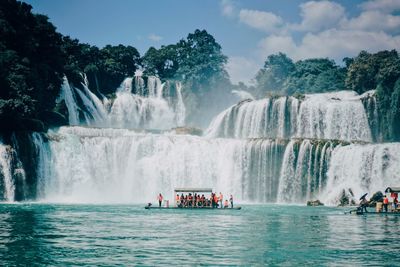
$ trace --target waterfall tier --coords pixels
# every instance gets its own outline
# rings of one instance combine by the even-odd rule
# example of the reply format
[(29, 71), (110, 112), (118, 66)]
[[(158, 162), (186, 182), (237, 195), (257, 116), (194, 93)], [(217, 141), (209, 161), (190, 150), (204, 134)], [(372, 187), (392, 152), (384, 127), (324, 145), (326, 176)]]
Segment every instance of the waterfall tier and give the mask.
[(82, 85), (83, 90), (74, 87), (69, 84), (65, 76), (61, 92), (58, 102), (64, 101), (68, 111), (69, 121), (70, 125), (85, 125), (101, 127), (155, 129), (167, 129), (184, 125), (185, 117), (185, 107), (182, 96), (182, 85), (178, 82), (170, 82), (162, 83), (157, 77), (147, 77), (147, 87), (142, 77), (126, 78), (121, 85), (116, 91), (115, 98), (109, 99), (102, 95), (102, 101), (93, 93), (90, 91), (86, 77)]
[(169, 198), (175, 187), (211, 187), (226, 194), (233, 194), (236, 200), (254, 202), (303, 203), (307, 200), (318, 198), (330, 205), (336, 205), (344, 190), (354, 192), (354, 198), (365, 192), (373, 193), (386, 187), (396, 185), (400, 180), (399, 173), (400, 143), (376, 144), (351, 144), (347, 142), (311, 139), (276, 140), (272, 139), (245, 139), (209, 138), (187, 135), (143, 133), (125, 129), (74, 127), (62, 127), (56, 131), (51, 131), (46, 135), (35, 133), (31, 134), (32, 149), (36, 159), (35, 183), (29, 182), (28, 178), (34, 175), (24, 172), (25, 161), (19, 159), (15, 149), (5, 145), (0, 145), (0, 192), (3, 200), (9, 200), (30, 198), (46, 201), (73, 202), (125, 202), (145, 202), (152, 201), (157, 193), (161, 192)]
[(368, 142), (372, 141), (371, 131), (368, 123), (368, 119), (361, 98), (355, 92), (349, 91), (341, 91), (341, 92), (306, 95), (300, 100), (294, 97), (288, 97), (270, 98), (252, 101), (243, 101), (238, 104), (231, 107), (219, 114), (212, 122), (207, 131), (207, 136), (212, 137), (249, 138), (278, 138), (282, 139), (299, 138), (324, 139), (352, 141), (363, 141)]

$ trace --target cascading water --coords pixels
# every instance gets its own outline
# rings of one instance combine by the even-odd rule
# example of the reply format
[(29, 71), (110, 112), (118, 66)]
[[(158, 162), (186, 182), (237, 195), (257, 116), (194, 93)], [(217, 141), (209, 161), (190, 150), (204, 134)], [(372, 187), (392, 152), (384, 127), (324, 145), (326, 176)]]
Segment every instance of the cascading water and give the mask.
[[(32, 133), (29, 139), (36, 162), (36, 182), (34, 191), (36, 198), (45, 201), (76, 202), (151, 202), (159, 191), (171, 199), (174, 187), (211, 187), (225, 195), (233, 194), (236, 200), (255, 202), (303, 203), (307, 200), (318, 198), (327, 204), (336, 205), (343, 193), (356, 195), (367, 192), (371, 193), (400, 183), (400, 167), (399, 143), (377, 144), (367, 144), (376, 138), (376, 132), (370, 130), (373, 126), (371, 119), (378, 121), (376, 100), (373, 91), (360, 96), (353, 92), (342, 92), (308, 95), (299, 98), (291, 97), (282, 97), (257, 100), (246, 99), (222, 112), (212, 121), (204, 137), (174, 134), (168, 129), (185, 124), (185, 107), (182, 95), (182, 85), (178, 82), (161, 83), (156, 77), (137, 77), (125, 79), (116, 92), (115, 99), (99, 98), (90, 91), (86, 79), (81, 89), (71, 87), (65, 77), (59, 101), (63, 99), (69, 112), (69, 123), (85, 126), (72, 126), (51, 130), (46, 134)], [(22, 164), (12, 160), (19, 142), (12, 142), (11, 145), (0, 145), (0, 167), (2, 199), (11, 201), (33, 195), (26, 191), (33, 190), (31, 180), (27, 181)], [(161, 131), (142, 131), (146, 129), (158, 129)]]
[(3, 192), (3, 193), (0, 197), (1, 200), (9, 201), (13, 201), (14, 199), (15, 186), (14, 184), (12, 170), (12, 162), (11, 164), (12, 156), (12, 147), (7, 145), (1, 144), (0, 142), (0, 193)]
[[(69, 121), (71, 125), (84, 125), (100, 127), (109, 127), (137, 129), (139, 128), (152, 129), (167, 129), (183, 125), (185, 116), (185, 108), (182, 97), (182, 87), (180, 83), (176, 81), (176, 101), (172, 104), (163, 97), (163, 89), (165, 85), (157, 77), (147, 77), (147, 88), (142, 77), (138, 76), (134, 78), (126, 78), (116, 91), (116, 99), (110, 100), (103, 96), (103, 101), (90, 91), (87, 80), (83, 75), (85, 83), (82, 83), (83, 90), (70, 86), (65, 76), (61, 95), (58, 101), (64, 100), (69, 113)], [(79, 96), (80, 106), (77, 100), (77, 96)]]
[(270, 98), (253, 101), (245, 101), (231, 107), (226, 110), (215, 118), (207, 131), (207, 135), (211, 137), (262, 138), (282, 138), (286, 139), (294, 137), (299, 138), (333, 139), (349, 141), (372, 141), (371, 133), (363, 104), (355, 92), (347, 91), (340, 91), (342, 92), (307, 95), (301, 100), (291, 97)]
[(334, 204), (338, 203), (339, 199), (343, 192), (347, 193), (350, 189), (355, 199), (366, 192), (372, 193), (385, 190), (386, 187), (393, 186), (398, 186), (400, 182), (400, 143), (386, 143), (384, 144), (370, 144), (364, 145), (358, 144), (354, 144), (337, 148), (332, 153), (332, 158), (330, 162), (330, 167), (328, 171), (328, 180), (324, 191), (319, 198), (328, 204)]
[(301, 203), (317, 196), (325, 185), (327, 179), (326, 175), (326, 171), (328, 167), (331, 151), (337, 144), (331, 141), (309, 140), (291, 140), (288, 145), (285, 151), (280, 177), (280, 182), (278, 192), (278, 202), (285, 203)]
[[(42, 168), (49, 169), (45, 182), (47, 191), (44, 198), (53, 201), (102, 202), (145, 202), (153, 199), (158, 191), (167, 194), (173, 192), (174, 187), (192, 186), (205, 187), (212, 186), (219, 190), (228, 190), (238, 196), (240, 195), (241, 171), (235, 163), (240, 155), (238, 150), (244, 142), (239, 140), (226, 140), (220, 139), (208, 140), (200, 137), (159, 134), (142, 134), (123, 129), (101, 129), (77, 127), (62, 127), (57, 133), (49, 133), (50, 146), (41, 145), (41, 149), (45, 150), (41, 159)], [(46, 155), (52, 155), (50, 160)]]

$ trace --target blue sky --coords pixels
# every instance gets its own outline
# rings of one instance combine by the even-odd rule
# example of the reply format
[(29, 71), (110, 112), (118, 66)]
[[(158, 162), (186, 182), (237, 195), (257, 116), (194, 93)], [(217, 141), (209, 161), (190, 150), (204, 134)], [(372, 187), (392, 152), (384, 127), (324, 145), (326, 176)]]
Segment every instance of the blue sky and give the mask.
[(109, 44), (122, 44), (135, 46), (143, 55), (150, 46), (156, 47), (174, 43), (196, 29), (205, 29), (216, 38), (229, 58), (227, 68), (233, 82), (243, 81), (250, 82), (269, 54), (283, 52), (296, 60), (313, 57), (330, 57), (340, 63), (343, 57), (356, 55), (361, 49), (373, 52), (385, 49), (400, 49), (400, 0), (381, 0), (361, 1), (357, 0), (331, 1), (271, 0), (158, 0), (56, 0), (25, 0), (32, 5), (35, 13), (47, 14), (60, 33), (100, 47)]

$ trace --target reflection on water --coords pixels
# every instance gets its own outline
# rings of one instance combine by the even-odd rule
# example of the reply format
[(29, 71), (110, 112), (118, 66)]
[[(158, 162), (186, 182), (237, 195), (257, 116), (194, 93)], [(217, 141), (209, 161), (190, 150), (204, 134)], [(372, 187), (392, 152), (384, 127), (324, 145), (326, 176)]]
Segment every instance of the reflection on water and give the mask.
[(145, 210), (140, 206), (116, 205), (47, 205), (35, 204), (7, 205), (0, 205), (0, 265), (30, 265), (34, 263), (41, 265), (117, 265), (191, 265), (195, 264), (214, 265), (316, 265), (396, 265), (399, 261), (400, 216), (373, 215), (365, 216), (344, 215), (342, 209), (271, 205), (247, 206), (240, 210)]

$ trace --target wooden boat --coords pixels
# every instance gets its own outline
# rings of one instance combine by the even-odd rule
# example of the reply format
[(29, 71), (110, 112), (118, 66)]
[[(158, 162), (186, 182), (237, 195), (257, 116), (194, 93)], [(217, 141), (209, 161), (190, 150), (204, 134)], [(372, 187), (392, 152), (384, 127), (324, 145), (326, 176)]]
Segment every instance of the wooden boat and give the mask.
[[(355, 209), (344, 213), (346, 214), (365, 215), (400, 215), (400, 208), (398, 205), (396, 209), (392, 209), (390, 205), (388, 207), (388, 212), (384, 212), (382, 209), (382, 202), (380, 201), (375, 203), (377, 204), (376, 209), (375, 211), (368, 212), (364, 212), (359, 206)], [(393, 198), (397, 199), (398, 194), (400, 193), (400, 187), (387, 187), (385, 190), (385, 194), (386, 194), (390, 193)], [(364, 198), (367, 194), (364, 194), (360, 199), (360, 200)]]
[[(187, 206), (183, 207), (179, 205), (178, 206), (178, 201), (174, 203), (174, 206), (169, 206), (169, 201), (166, 201), (166, 205), (164, 206), (153, 206), (150, 202), (146, 207), (145, 205), (145, 209), (166, 209), (195, 210), (241, 210), (241, 207), (225, 207), (221, 208), (209, 206)], [(211, 195), (213, 191), (212, 190), (211, 188), (176, 188), (174, 191), (174, 197), (178, 194), (179, 196), (179, 193), (189, 193), (193, 195), (196, 193), (209, 194)]]
[(237, 207), (229, 208), (231, 207), (225, 208), (221, 208), (203, 207), (187, 207), (183, 208), (179, 207), (167, 207), (149, 206), (145, 206), (145, 209), (167, 209), (165, 210), (171, 209), (188, 210), (241, 210), (241, 206)]
[(396, 211), (397, 212), (378, 212), (374, 211), (370, 212), (362, 212), (355, 210), (351, 210), (353, 211), (345, 212), (345, 214), (360, 215), (389, 215), (400, 216), (400, 212)]

